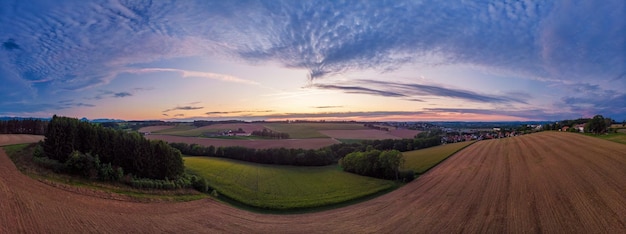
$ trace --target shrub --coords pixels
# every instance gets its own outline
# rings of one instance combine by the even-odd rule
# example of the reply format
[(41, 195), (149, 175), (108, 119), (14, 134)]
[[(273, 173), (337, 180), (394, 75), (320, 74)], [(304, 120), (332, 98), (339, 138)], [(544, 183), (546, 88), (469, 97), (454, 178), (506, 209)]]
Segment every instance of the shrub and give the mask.
[(209, 187), (208, 183), (205, 178), (201, 177), (198, 177), (200, 178), (194, 176), (194, 178), (196, 178), (193, 182), (193, 188), (203, 193), (207, 193), (209, 189)]
[(33, 157), (33, 161), (41, 166), (45, 168), (50, 169), (57, 173), (61, 172), (65, 170), (65, 165), (57, 160), (52, 159), (45, 157)]
[(399, 171), (399, 181), (406, 183), (410, 182), (410, 181), (414, 180), (415, 176), (415, 172), (412, 170), (403, 170)]
[(100, 164), (98, 157), (93, 157), (90, 153), (84, 154), (77, 151), (73, 151), (70, 155), (65, 163), (65, 171), (71, 174), (81, 175), (90, 178), (97, 176), (99, 170)]

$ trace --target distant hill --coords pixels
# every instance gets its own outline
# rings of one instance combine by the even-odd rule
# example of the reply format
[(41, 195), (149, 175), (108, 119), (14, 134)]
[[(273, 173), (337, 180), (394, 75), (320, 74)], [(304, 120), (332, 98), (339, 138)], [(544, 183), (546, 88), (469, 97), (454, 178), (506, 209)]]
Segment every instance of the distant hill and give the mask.
[[(26, 117), (16, 117), (2, 116), (4, 117), (0, 117), (0, 121), (17, 120), (32, 119), (36, 119), (48, 121), (51, 120), (51, 117), (46, 118)], [(107, 118), (89, 120), (89, 119), (83, 117), (83, 118), (79, 120), (84, 121), (86, 121), (94, 123), (115, 122), (125, 122), (124, 120), (114, 119), (105, 119)]]

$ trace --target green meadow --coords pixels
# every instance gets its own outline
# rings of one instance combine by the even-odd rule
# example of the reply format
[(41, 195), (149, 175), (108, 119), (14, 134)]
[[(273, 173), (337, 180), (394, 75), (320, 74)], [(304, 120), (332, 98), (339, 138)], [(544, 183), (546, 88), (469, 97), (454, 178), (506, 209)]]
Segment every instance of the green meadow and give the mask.
[(216, 189), (218, 193), (236, 201), (254, 207), (273, 210), (293, 210), (333, 205), (360, 198), (393, 188), (398, 185), (395, 182), (352, 174), (343, 171), (335, 165), (320, 167), (303, 167), (270, 165), (250, 163), (220, 158), (202, 157), (184, 157), (185, 166), (194, 173), (206, 178), (212, 188)]
[(449, 144), (441, 145), (433, 147), (417, 150), (405, 152), (402, 153), (405, 159), (404, 167), (402, 168), (412, 170), (418, 174), (422, 174), (450, 156), (475, 142), (476, 141), (468, 141), (466, 142), (461, 142)]

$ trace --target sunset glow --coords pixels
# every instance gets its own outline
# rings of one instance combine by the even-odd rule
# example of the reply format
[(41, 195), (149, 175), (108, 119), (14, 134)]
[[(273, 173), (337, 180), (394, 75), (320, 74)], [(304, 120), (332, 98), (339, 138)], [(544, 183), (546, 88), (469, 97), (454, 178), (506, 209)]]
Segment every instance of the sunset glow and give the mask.
[(567, 1), (469, 2), (427, 1), (371, 1), (321, 2), (305, 1), (155, 1), (148, 5), (138, 1), (8, 1), (0, 2), (0, 43), (0, 116), (49, 117), (54, 114), (77, 117), (135, 120), (281, 120), (285, 119), (407, 121), (483, 121), (555, 120), (585, 117), (601, 114), (619, 121), (626, 118), (626, 14), (624, 1), (603, 1), (601, 5), (590, 1), (574, 4)]

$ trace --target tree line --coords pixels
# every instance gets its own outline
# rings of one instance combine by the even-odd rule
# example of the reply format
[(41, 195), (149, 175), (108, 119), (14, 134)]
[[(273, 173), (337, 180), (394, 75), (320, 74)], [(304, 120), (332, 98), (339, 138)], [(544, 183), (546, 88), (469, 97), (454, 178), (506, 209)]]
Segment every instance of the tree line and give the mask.
[(252, 132), (251, 135), (256, 136), (258, 136), (266, 138), (283, 139), (287, 139), (290, 138), (289, 134), (287, 133), (276, 132), (271, 130), (263, 129), (262, 131), (258, 131), (258, 130)]
[[(136, 132), (127, 132), (106, 128), (73, 118), (59, 117), (55, 115), (49, 123), (43, 144), (43, 155), (49, 159), (57, 161), (62, 164), (72, 160), (80, 165), (94, 165), (88, 163), (97, 159), (100, 164), (107, 164), (116, 170), (121, 167), (124, 172), (138, 177), (154, 179), (176, 179), (184, 173), (184, 167), (181, 152), (160, 141), (149, 141)], [(75, 168), (71, 170), (85, 170), (77, 173), (87, 173), (91, 168), (85, 166), (81, 168)]]
[(0, 120), (0, 134), (25, 134), (44, 135), (47, 129), (48, 121), (39, 119), (12, 119), (8, 120)]
[(441, 131), (428, 131), (420, 133), (413, 139), (395, 139), (373, 140), (365, 140), (353, 143), (342, 143), (329, 146), (331, 150), (337, 155), (337, 158), (342, 158), (348, 154), (354, 152), (366, 152), (369, 146), (373, 149), (381, 151), (390, 150), (396, 150), (402, 152), (416, 150), (436, 146), (441, 144)]
[(179, 150), (185, 155), (196, 156), (203, 156), (218, 157), (263, 164), (285, 165), (304, 166), (323, 166), (333, 164), (337, 162), (336, 156), (330, 149), (326, 148), (315, 150), (277, 148), (263, 149), (255, 149), (238, 146), (221, 147), (209, 146), (207, 147), (196, 144), (178, 143), (170, 143), (170, 146)]

